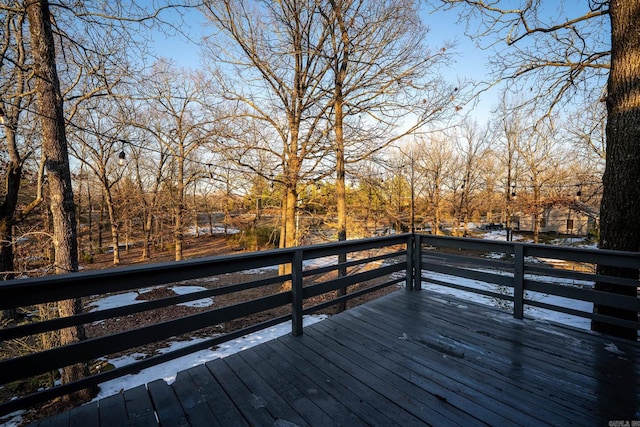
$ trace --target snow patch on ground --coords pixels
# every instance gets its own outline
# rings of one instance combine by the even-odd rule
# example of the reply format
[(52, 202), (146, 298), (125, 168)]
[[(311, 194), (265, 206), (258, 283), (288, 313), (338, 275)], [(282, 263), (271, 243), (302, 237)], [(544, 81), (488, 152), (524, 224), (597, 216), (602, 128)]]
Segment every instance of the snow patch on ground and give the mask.
[[(143, 299), (137, 299), (139, 296), (151, 291), (156, 288), (146, 288), (136, 292), (128, 292), (104, 297), (91, 302), (88, 306), (92, 312), (141, 303), (146, 301)], [(199, 286), (173, 286), (168, 288), (178, 295), (182, 295), (207, 290), (207, 288)], [(194, 301), (191, 301), (179, 304), (178, 305), (193, 307), (207, 307), (213, 305), (213, 298), (205, 298)]]
[[(206, 291), (207, 288), (199, 286), (175, 286), (170, 288), (172, 290), (179, 295), (183, 295), (196, 292), (202, 291)], [(179, 306), (196, 307), (207, 307), (212, 306), (214, 302), (213, 298), (206, 298), (179, 304)]]
[(225, 228), (216, 226), (212, 228), (208, 227), (200, 227), (199, 226), (197, 230), (193, 225), (185, 231), (185, 235), (195, 236), (196, 235), (206, 235), (213, 234), (211, 235), (228, 234), (236, 234), (240, 233), (240, 230), (232, 227), (227, 227), (226, 231)]
[(98, 311), (130, 305), (144, 302), (144, 300), (138, 300), (136, 299), (142, 292), (130, 292), (104, 297), (97, 300), (91, 302), (88, 306), (92, 312), (94, 311)]
[[(291, 322), (285, 322), (231, 341), (221, 344), (214, 349), (203, 350), (142, 370), (134, 375), (127, 375), (101, 384), (99, 393), (95, 400), (115, 394), (161, 378), (170, 384), (175, 380), (177, 372), (188, 369), (218, 358), (222, 358), (284, 335), (291, 332)], [(138, 353), (107, 360), (108, 363), (112, 363), (115, 367), (125, 366), (146, 356), (142, 354)], [(205, 340), (207, 338), (197, 338), (190, 340), (173, 342), (167, 347), (161, 350), (161, 353), (167, 353)], [(325, 319), (325, 315), (303, 316), (303, 325), (307, 326)]]

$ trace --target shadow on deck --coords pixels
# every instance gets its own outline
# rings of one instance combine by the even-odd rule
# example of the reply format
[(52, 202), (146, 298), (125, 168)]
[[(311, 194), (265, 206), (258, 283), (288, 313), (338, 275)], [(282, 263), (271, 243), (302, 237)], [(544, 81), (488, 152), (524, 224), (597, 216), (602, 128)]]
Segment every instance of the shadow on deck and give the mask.
[(107, 426), (136, 425), (140, 426), (333, 425), (493, 425), (608, 425), (609, 421), (640, 420), (640, 344), (537, 321), (515, 319), (509, 314), (489, 307), (430, 293), (399, 291), (305, 328), (303, 337), (287, 335), (228, 357), (180, 372), (173, 384), (158, 380), (39, 422), (40, 426), (98, 425)]

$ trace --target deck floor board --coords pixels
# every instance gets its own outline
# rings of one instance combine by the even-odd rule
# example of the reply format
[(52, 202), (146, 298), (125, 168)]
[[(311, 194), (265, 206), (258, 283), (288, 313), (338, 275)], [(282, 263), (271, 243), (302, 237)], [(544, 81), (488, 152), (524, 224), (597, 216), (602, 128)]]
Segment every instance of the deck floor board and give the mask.
[(81, 418), (86, 426), (145, 425), (184, 425), (201, 426), (230, 425), (277, 426), (452, 425), (532, 426), (547, 425), (605, 425), (614, 420), (637, 420), (640, 416), (640, 344), (529, 319), (519, 320), (493, 308), (424, 291), (418, 292), (399, 291), (307, 327), (301, 337), (286, 335), (236, 354), (181, 371), (171, 386), (161, 379), (40, 422), (39, 426), (76, 424)]
[(143, 427), (153, 423), (155, 420), (155, 413), (151, 399), (145, 385), (141, 385), (132, 389), (124, 391), (124, 399), (127, 412), (127, 416), (129, 421), (129, 426), (134, 427)]
[[(394, 372), (405, 380), (412, 381), (418, 386), (442, 400), (481, 420), (495, 426), (503, 424), (507, 425), (514, 421), (522, 425), (538, 426), (541, 421), (537, 419), (527, 419), (526, 415), (505, 404), (496, 401), (485, 394), (470, 387), (464, 385), (454, 376), (450, 378), (435, 371), (433, 363), (427, 364), (418, 363), (406, 357), (407, 350), (398, 345), (392, 346), (389, 340), (373, 341), (369, 339), (368, 330), (351, 329), (352, 335), (346, 335), (339, 326), (330, 326), (330, 319), (325, 325), (330, 333), (342, 341), (351, 340), (351, 345), (361, 347), (361, 352), (368, 355), (372, 362), (380, 363), (386, 360), (393, 362)], [(421, 353), (421, 348), (416, 351)]]
[[(521, 388), (518, 382), (505, 381), (497, 382), (495, 378), (498, 372), (479, 365), (482, 359), (452, 357), (435, 349), (412, 342), (409, 338), (402, 337), (404, 342), (392, 341), (394, 338), (399, 339), (398, 334), (387, 331), (383, 325), (378, 328), (379, 343), (386, 346), (393, 345), (399, 365), (412, 370), (418, 375), (433, 381), (457, 395), (475, 402), (480, 402), (485, 408), (496, 412), (506, 421), (511, 421), (526, 425), (539, 425), (543, 418), (548, 418), (550, 413), (554, 413), (548, 405), (536, 406), (535, 394), (528, 390)], [(559, 410), (560, 414), (564, 414), (565, 410)], [(531, 411), (534, 415), (528, 415), (527, 411)]]
[(187, 371), (191, 379), (198, 388), (199, 395), (215, 415), (216, 419), (220, 425), (227, 426), (231, 425), (241, 427), (249, 425), (236, 406), (225, 392), (205, 365), (199, 365), (191, 368)]

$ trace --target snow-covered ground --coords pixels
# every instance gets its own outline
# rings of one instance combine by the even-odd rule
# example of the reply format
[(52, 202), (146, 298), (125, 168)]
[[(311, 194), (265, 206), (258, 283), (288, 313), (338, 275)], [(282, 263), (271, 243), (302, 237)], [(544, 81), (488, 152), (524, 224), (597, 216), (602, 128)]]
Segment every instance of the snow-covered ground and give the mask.
[[(464, 300), (497, 307), (511, 312), (513, 307), (511, 302), (470, 292), (430, 283), (426, 280), (422, 284), (423, 290), (456, 297)], [(590, 320), (585, 318), (525, 305), (525, 317), (533, 318), (571, 326), (583, 329), (590, 330)], [(525, 298), (539, 302), (573, 309), (585, 312), (592, 312), (593, 303), (544, 294), (526, 291)], [(507, 295), (512, 293), (511, 288), (506, 289), (497, 285), (474, 280), (444, 275), (439, 273), (425, 272), (422, 277), (443, 281), (450, 281), (458, 285), (481, 290), (486, 290)], [(556, 282), (562, 280), (556, 278)]]
[[(423, 289), (487, 305), (495, 306), (505, 310), (512, 311), (513, 307), (511, 302), (474, 293), (434, 284), (424, 281)], [(533, 318), (590, 330), (590, 319), (566, 314), (531, 306), (525, 305), (525, 317)], [(454, 283), (458, 285), (481, 290), (485, 290), (508, 295), (513, 295), (512, 289), (489, 283), (431, 272), (423, 273), (424, 277), (436, 280)], [(592, 312), (593, 303), (529, 291), (525, 291), (525, 299), (572, 309), (588, 313)], [(574, 286), (587, 288), (593, 286), (593, 282), (583, 281), (546, 276), (526, 274), (525, 278), (531, 280), (538, 280), (562, 286)], [(587, 247), (594, 247), (584, 239), (572, 238), (574, 239), (556, 239), (553, 244)], [(484, 233), (481, 238), (488, 240), (506, 240), (506, 230), (498, 230)], [(474, 269), (474, 271), (480, 271), (488, 273), (512, 276), (512, 273), (486, 269)], [(540, 263), (544, 262), (552, 264), (557, 260), (535, 259), (528, 257), (527, 263)], [(484, 256), (491, 259), (502, 259), (505, 254), (490, 252)], [(514, 233), (513, 240), (524, 242), (523, 236)]]

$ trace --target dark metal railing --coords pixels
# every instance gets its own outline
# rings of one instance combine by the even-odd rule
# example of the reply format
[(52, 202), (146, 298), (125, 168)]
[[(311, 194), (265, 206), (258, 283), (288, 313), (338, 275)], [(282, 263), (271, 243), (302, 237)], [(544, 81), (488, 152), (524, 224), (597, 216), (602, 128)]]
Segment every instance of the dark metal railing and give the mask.
[[(420, 289), (424, 283), (429, 290), (429, 284), (453, 288), (459, 291), (482, 295), (499, 302), (509, 302), (514, 317), (522, 319), (528, 306), (601, 322), (625, 328), (640, 329), (640, 322), (594, 313), (593, 309), (583, 310), (570, 307), (571, 304), (560, 305), (541, 301), (541, 297), (553, 296), (563, 299), (610, 307), (621, 310), (640, 312), (640, 300), (637, 296), (637, 290), (640, 285), (639, 280), (598, 274), (596, 269), (597, 265), (623, 268), (638, 271), (640, 267), (640, 253), (569, 247), (474, 239), (464, 239), (427, 235), (416, 235), (416, 252), (420, 254), (416, 259), (415, 289)], [(595, 282), (630, 288), (636, 296), (630, 296), (595, 290)], [(493, 289), (484, 286), (474, 287), (468, 284), (474, 282), (493, 285)], [(438, 273), (440, 278), (429, 277), (429, 272)]]
[[(589, 249), (584, 249), (426, 235), (403, 234), (384, 237), (177, 262), (128, 267), (108, 270), (3, 282), (0, 286), (0, 309), (19, 308), (31, 311), (36, 305), (76, 298), (81, 299), (218, 276), (220, 285), (201, 291), (49, 320), (32, 320), (21, 325), (0, 329), (0, 342), (4, 343), (70, 327), (157, 310), (201, 299), (257, 291), (258, 294), (230, 305), (209, 307), (189, 315), (106, 335), (93, 337), (86, 341), (0, 360), (0, 385), (22, 380), (78, 363), (87, 362), (119, 352), (188, 334), (258, 313), (271, 315), (266, 320), (223, 334), (216, 335), (178, 350), (152, 356), (136, 362), (0, 403), (0, 415), (129, 374), (239, 337), (287, 321), (292, 321), (292, 335), (301, 335), (303, 315), (314, 313), (333, 305), (402, 283), (409, 290), (432, 289), (438, 286), (492, 299), (496, 305), (509, 308), (516, 318), (522, 318), (529, 306), (605, 322), (629, 328), (640, 329), (639, 322), (619, 319), (564, 305), (541, 301), (536, 295), (550, 295), (575, 301), (606, 305), (626, 310), (640, 311), (640, 299), (594, 290), (595, 281), (638, 288), (638, 280), (596, 274), (595, 265), (602, 264), (636, 270), (640, 269), (640, 254)], [(271, 272), (241, 283), (225, 280), (225, 275), (268, 267)], [(347, 295), (335, 297), (335, 290), (349, 288)], [(339, 255), (347, 255), (347, 262), (339, 262)], [(321, 259), (315, 266), (309, 262)]]
[[(102, 357), (198, 331), (258, 313), (264, 313), (284, 308), (266, 320), (169, 352), (152, 356), (127, 365), (91, 375), (73, 382), (48, 388), (16, 399), (0, 403), (0, 414), (5, 414), (34, 404), (89, 387), (195, 352), (292, 319), (292, 334), (302, 334), (302, 315), (314, 313), (327, 307), (395, 284), (407, 282), (406, 270), (406, 247), (411, 247), (412, 235), (399, 235), (378, 238), (176, 262), (146, 265), (38, 278), (7, 281), (0, 284), (0, 309), (20, 308), (33, 313), (37, 305), (71, 299), (113, 294), (205, 278), (218, 277), (222, 283), (226, 274), (269, 268), (272, 274), (260, 274), (258, 278), (241, 283), (225, 284), (206, 290), (60, 318), (39, 321), (36, 316), (30, 316), (31, 321), (21, 325), (0, 329), (0, 340), (2, 344), (44, 333), (165, 308), (202, 299), (258, 290), (260, 295), (223, 307), (216, 306), (189, 315), (102, 336), (93, 337), (84, 341), (6, 359), (0, 361), (0, 384), (6, 385), (78, 363), (85, 363)], [(340, 298), (331, 297), (332, 292), (357, 284), (366, 284)], [(318, 267), (306, 265), (310, 260), (325, 258)], [(338, 254), (348, 254), (347, 262), (338, 263)], [(349, 273), (342, 277), (336, 272), (340, 269)], [(320, 303), (313, 299), (327, 293)]]

